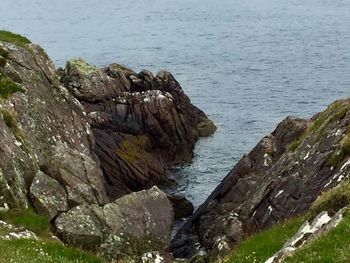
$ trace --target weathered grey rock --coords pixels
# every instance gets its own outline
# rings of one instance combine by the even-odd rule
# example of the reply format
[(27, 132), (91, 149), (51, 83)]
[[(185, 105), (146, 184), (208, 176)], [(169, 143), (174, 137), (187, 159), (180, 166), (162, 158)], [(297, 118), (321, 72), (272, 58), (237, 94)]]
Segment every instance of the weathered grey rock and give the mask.
[(241, 241), (242, 237), (250, 235), (284, 219), (305, 213), (320, 193), (337, 185), (350, 175), (350, 162), (346, 148), (347, 134), (350, 123), (350, 98), (334, 102), (324, 111), (309, 121), (293, 117), (289, 117), (282, 121), (272, 133), (264, 137), (252, 151), (241, 159), (209, 197), (179, 231), (173, 241), (172, 247), (175, 257), (191, 257), (199, 251), (203, 250), (208, 252), (208, 258), (213, 259), (220, 253), (219, 243), (221, 248), (226, 247), (230, 249)]
[(98, 204), (102, 204), (106, 203), (107, 199), (104, 188), (104, 181), (102, 171), (90, 157), (76, 150), (70, 148), (63, 144), (59, 144), (54, 148), (54, 152), (42, 167), (44, 171), (59, 182), (66, 188), (68, 195), (68, 201), (71, 208), (81, 203), (85, 202), (90, 204), (94, 203)]
[(278, 263), (282, 262), (286, 257), (290, 256), (298, 249), (304, 246), (314, 240), (325, 234), (330, 230), (338, 225), (342, 219), (345, 211), (345, 207), (336, 213), (333, 217), (330, 217), (326, 211), (321, 212), (313, 221), (311, 225), (307, 221), (302, 225), (294, 236), (289, 240), (285, 243), (281, 250), (280, 250), (267, 260), (266, 259), (265, 263)]
[[(0, 47), (6, 54), (5, 62), (0, 65), (0, 77), (18, 88), (5, 96), (0, 92), (0, 207), (14, 207), (27, 208), (29, 203), (29, 195), (28, 191), (38, 170), (46, 164), (48, 159), (53, 156), (57, 145), (66, 145), (66, 147), (83, 154), (92, 160), (90, 164), (99, 170), (98, 160), (94, 152), (95, 143), (90, 126), (86, 119), (86, 114), (81, 104), (60, 83), (54, 66), (52, 62), (41, 48), (33, 44), (18, 45), (0, 41)], [(104, 187), (95, 187), (96, 191), (102, 191), (94, 193), (95, 199), (99, 196), (105, 195)], [(87, 180), (86, 185), (91, 183)]]
[(30, 195), (34, 205), (36, 209), (39, 213), (47, 216), (51, 221), (54, 217), (61, 212), (64, 212), (68, 210), (68, 205), (67, 192), (60, 183), (41, 171), (37, 171), (39, 172), (36, 174), (30, 187)]
[(171, 231), (173, 220), (173, 212), (172, 207), (166, 195), (156, 187), (151, 188), (151, 189), (133, 193), (127, 195), (103, 206), (83, 204), (76, 207), (67, 212), (60, 215), (55, 222), (56, 227), (58, 234), (63, 240), (69, 244), (79, 246), (90, 249), (95, 249), (107, 257), (117, 259), (128, 257), (133, 257), (140, 258), (145, 252), (154, 251), (166, 252), (169, 248)]

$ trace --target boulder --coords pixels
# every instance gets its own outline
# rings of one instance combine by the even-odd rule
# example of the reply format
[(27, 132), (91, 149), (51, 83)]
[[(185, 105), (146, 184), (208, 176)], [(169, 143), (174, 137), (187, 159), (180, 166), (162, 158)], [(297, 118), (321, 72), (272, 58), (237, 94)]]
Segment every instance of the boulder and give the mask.
[(185, 197), (181, 195), (168, 195), (168, 197), (173, 207), (176, 221), (177, 220), (188, 217), (193, 214), (194, 208), (193, 204)]
[(33, 202), (35, 208), (39, 213), (47, 216), (50, 220), (60, 213), (68, 210), (68, 204), (67, 193), (63, 186), (57, 181), (41, 171), (38, 171), (34, 178), (32, 183), (30, 187), (30, 195)]
[(156, 187), (150, 188), (152, 189), (131, 193), (103, 206), (84, 204), (77, 206), (69, 211), (58, 216), (55, 222), (56, 229), (58, 234), (66, 243), (88, 249), (93, 249), (100, 252), (106, 257), (114, 259), (130, 258), (134, 257), (139, 258), (146, 252), (155, 251), (165, 252), (168, 251), (174, 214), (170, 203), (166, 195)]
[(99, 204), (103, 204), (107, 202), (104, 186), (104, 178), (101, 170), (92, 159), (88, 156), (63, 144), (58, 144), (53, 150), (53, 154), (48, 158), (46, 163), (40, 168), (64, 186), (68, 194), (68, 202), (70, 207), (73, 207), (81, 203), (86, 202), (90, 204), (94, 203)]

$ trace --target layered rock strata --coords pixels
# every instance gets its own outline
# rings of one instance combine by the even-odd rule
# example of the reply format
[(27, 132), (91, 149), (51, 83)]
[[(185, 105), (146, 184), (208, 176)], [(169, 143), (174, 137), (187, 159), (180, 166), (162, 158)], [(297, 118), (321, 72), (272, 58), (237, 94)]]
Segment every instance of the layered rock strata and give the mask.
[(178, 233), (172, 244), (173, 253), (178, 257), (190, 257), (200, 254), (208, 253), (208, 262), (230, 249), (248, 235), (272, 225), (284, 219), (305, 213), (320, 193), (339, 184), (350, 175), (350, 98), (334, 102), (323, 112), (308, 120), (292, 117), (288, 117), (279, 124), (275, 131), (263, 138), (253, 150), (241, 159), (204, 203), (187, 222)]

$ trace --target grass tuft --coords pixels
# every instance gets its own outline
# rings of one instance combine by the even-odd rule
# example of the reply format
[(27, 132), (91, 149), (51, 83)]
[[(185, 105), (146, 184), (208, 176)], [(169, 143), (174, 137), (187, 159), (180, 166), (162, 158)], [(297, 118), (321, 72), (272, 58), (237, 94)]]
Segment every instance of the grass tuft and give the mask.
[(14, 93), (19, 92), (24, 93), (25, 91), (26, 90), (18, 85), (8, 77), (4, 75), (0, 74), (0, 99), (7, 99)]
[(50, 225), (49, 220), (47, 217), (37, 214), (34, 210), (30, 208), (25, 210), (16, 208), (12, 208), (7, 212), (0, 212), (0, 219), (6, 222), (14, 225), (18, 227), (23, 227), (35, 233), (40, 236), (47, 237), (50, 233)]
[(15, 262), (38, 263), (104, 263), (105, 261), (87, 252), (82, 251), (77, 249), (69, 248), (59, 243), (55, 242), (47, 242), (31, 240), (25, 240), (16, 240), (6, 241), (0, 240), (0, 263)]
[(27, 39), (27, 38), (17, 34), (15, 34), (11, 32), (3, 30), (0, 30), (0, 41), (11, 43), (18, 46), (28, 49), (28, 44), (31, 44), (31, 41)]
[(297, 251), (290, 257), (286, 258), (283, 262), (288, 263), (314, 263), (325, 262), (340, 263), (349, 262), (350, 256), (350, 214), (348, 210), (345, 214), (344, 219), (340, 222), (338, 226), (326, 234)]
[(316, 215), (323, 211), (327, 211), (332, 214), (336, 213), (338, 211), (342, 208), (348, 206), (350, 203), (350, 180), (345, 180), (335, 187), (327, 191), (322, 193), (314, 202), (311, 207), (311, 214)]
[(280, 249), (287, 240), (292, 237), (299, 228), (304, 221), (306, 217), (296, 217), (283, 222), (281, 222), (267, 229), (253, 235), (244, 241), (234, 249), (230, 255), (225, 262), (230, 263), (241, 263), (264, 262)]

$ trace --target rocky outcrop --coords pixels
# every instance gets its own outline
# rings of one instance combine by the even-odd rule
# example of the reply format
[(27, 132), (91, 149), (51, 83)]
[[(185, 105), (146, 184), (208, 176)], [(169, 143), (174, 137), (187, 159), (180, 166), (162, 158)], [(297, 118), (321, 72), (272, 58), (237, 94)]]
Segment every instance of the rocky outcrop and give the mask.
[(263, 138), (253, 150), (242, 158), (203, 204), (179, 231), (172, 244), (172, 249), (176, 257), (191, 257), (199, 253), (208, 252), (208, 262), (219, 255), (224, 253), (248, 235), (265, 228), (281, 220), (306, 212), (317, 197), (321, 192), (333, 187), (349, 176), (350, 172), (350, 99), (335, 102), (322, 112), (309, 121), (293, 117), (288, 117), (279, 124), (274, 132)]
[(88, 64), (82, 60), (73, 60), (68, 62), (64, 70), (61, 70), (61, 80), (65, 85), (83, 105), (88, 115), (97, 144), (96, 150), (105, 177), (108, 196), (113, 199), (128, 193), (146, 188), (166, 181), (166, 169), (169, 164), (180, 163), (188, 161), (192, 158), (194, 145), (199, 136), (207, 136), (215, 131), (216, 127), (201, 110), (192, 105), (179, 84), (169, 72), (161, 71), (155, 76), (149, 71), (144, 70), (137, 74), (133, 71), (118, 64), (112, 64), (104, 68), (98, 68)]
[(69, 61), (64, 70), (57, 71), (51, 61), (42, 49), (25, 38), (8, 32), (0, 31), (0, 213), (15, 208), (24, 209), (33, 205), (37, 212), (48, 217), (62, 240), (69, 244), (95, 250), (107, 257), (117, 259), (129, 256), (139, 260), (145, 252), (156, 252), (164, 258), (172, 258), (168, 253), (172, 224), (174, 216), (172, 206), (167, 196), (156, 187), (144, 191), (133, 193), (167, 181), (166, 170), (169, 165), (189, 161), (192, 157), (194, 144), (199, 136), (207, 135), (217, 129), (201, 110), (192, 105), (178, 83), (170, 73), (163, 71), (154, 76), (145, 70), (137, 74), (129, 69), (116, 64), (99, 69), (80, 60)]
[(144, 253), (152, 251), (159, 251), (164, 252), (168, 251), (173, 220), (173, 211), (167, 196), (156, 187), (154, 187), (149, 190), (144, 190), (140, 192), (131, 193), (103, 206), (84, 204), (77, 206), (66, 213), (62, 213), (56, 220), (56, 225), (59, 236), (69, 244), (95, 250), (110, 258), (117, 259), (133, 258), (140, 259)]
[[(38, 210), (52, 218), (59, 212), (67, 208), (65, 204), (54, 201), (50, 196), (52, 189), (42, 189), (46, 186), (57, 186), (56, 180), (63, 186), (65, 191), (70, 191), (74, 194), (84, 188), (84, 197), (72, 199), (78, 203), (88, 199), (102, 205), (108, 200), (105, 193), (104, 180), (95, 151), (95, 143), (90, 126), (86, 120), (85, 113), (81, 104), (60, 83), (53, 64), (43, 50), (38, 46), (31, 44), (28, 40), (24, 41), (18, 36), (12, 35), (13, 43), (0, 41), (1, 58), (5, 61), (0, 67), (0, 206), (27, 208), (30, 202), (29, 194), (32, 189), (31, 195)], [(36, 175), (39, 182), (32, 182)], [(53, 166), (47, 169), (49, 161)], [(46, 173), (37, 174), (41, 170)], [(62, 189), (57, 192), (63, 193)], [(92, 173), (87, 172), (84, 167)]]
[(313, 221), (311, 224), (307, 221), (303, 224), (294, 236), (284, 244), (283, 248), (276, 253), (272, 257), (265, 261), (265, 263), (279, 263), (284, 261), (282, 260), (293, 254), (296, 250), (301, 248), (307, 244), (325, 234), (332, 229), (338, 225), (343, 218), (343, 215), (345, 211), (345, 207), (336, 213), (333, 217), (329, 216), (326, 211), (321, 212)]

